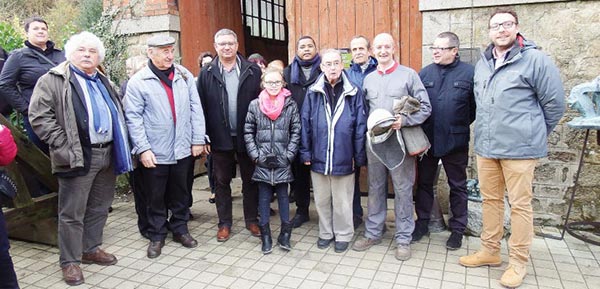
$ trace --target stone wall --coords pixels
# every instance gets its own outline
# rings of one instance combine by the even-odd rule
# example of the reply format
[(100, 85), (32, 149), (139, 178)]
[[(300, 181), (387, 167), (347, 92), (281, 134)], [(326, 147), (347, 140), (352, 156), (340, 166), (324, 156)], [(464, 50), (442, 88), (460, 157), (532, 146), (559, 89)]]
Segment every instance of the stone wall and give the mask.
[[(444, 31), (453, 31), (461, 38), (461, 47), (479, 51), (489, 44), (487, 25), (490, 13), (499, 5), (509, 5), (518, 13), (520, 30), (525, 37), (533, 41), (554, 60), (560, 70), (567, 97), (572, 86), (590, 81), (600, 74), (600, 1), (543, 1), (539, 0), (529, 1), (495, 0), (479, 1), (450, 1), (422, 0), (420, 6), (423, 16), (423, 66), (431, 63), (431, 54), (428, 49), (437, 34)], [(549, 137), (550, 156), (541, 160), (536, 168), (534, 186), (534, 216), (536, 224), (551, 225), (561, 225), (567, 212), (568, 201), (572, 190), (585, 131), (577, 131), (569, 128), (566, 123), (579, 113), (569, 109), (554, 132)], [(585, 162), (579, 181), (576, 198), (571, 216), (572, 220), (591, 220), (600, 221), (600, 148), (596, 143), (596, 132), (592, 132), (588, 149), (585, 154)], [(442, 195), (447, 194), (448, 189), (443, 176), (439, 187)], [(475, 166), (471, 165), (468, 171), (471, 178), (476, 178)]]

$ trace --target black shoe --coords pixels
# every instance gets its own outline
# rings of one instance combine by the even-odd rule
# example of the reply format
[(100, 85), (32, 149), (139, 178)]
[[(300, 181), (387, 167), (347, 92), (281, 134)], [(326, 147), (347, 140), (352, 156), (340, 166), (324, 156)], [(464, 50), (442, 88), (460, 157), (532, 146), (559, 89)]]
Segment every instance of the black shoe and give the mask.
[(355, 231), (363, 222), (362, 217), (362, 216), (355, 215), (354, 217), (353, 215), (353, 223)]
[(282, 223), (280, 234), (277, 240), (279, 247), (285, 250), (290, 251), (291, 249), (290, 239), (292, 230), (292, 226), (291, 223), (284, 223), (283, 225)]
[(270, 228), (270, 226), (267, 222), (267, 224), (263, 226), (259, 226), (261, 235), (260, 237), (262, 243), (261, 250), (263, 254), (268, 254), (272, 252), (272, 240)]
[(161, 255), (161, 250), (165, 243), (163, 239), (162, 241), (150, 241), (149, 245), (147, 249), (147, 257), (150, 258), (155, 258)]
[(462, 247), (462, 242), (463, 234), (456, 232), (452, 232), (446, 243), (446, 248), (449, 250), (456, 250)]
[(415, 228), (412, 234), (412, 239), (411, 243), (415, 243), (421, 240), (424, 236), (429, 235), (428, 222), (421, 221), (417, 221), (416, 223), (415, 221)]
[(292, 225), (293, 228), (297, 228), (301, 226), (304, 223), (309, 221), (310, 219), (308, 215), (298, 214), (297, 213), (291, 221)]
[(350, 242), (336, 241), (334, 245), (334, 251), (337, 253), (341, 253), (347, 250)]
[(209, 200), (208, 198), (209, 203), (213, 204), (216, 203), (216, 199), (213, 193), (209, 198)]
[(329, 247), (331, 242), (335, 241), (334, 240), (334, 238), (330, 239), (326, 239), (318, 238), (317, 243), (317, 247), (320, 249), (325, 249)]
[(174, 235), (173, 238), (173, 240), (178, 243), (181, 243), (184, 247), (188, 248), (192, 248), (197, 247), (198, 243), (189, 233), (185, 233), (187, 234), (178, 235)]

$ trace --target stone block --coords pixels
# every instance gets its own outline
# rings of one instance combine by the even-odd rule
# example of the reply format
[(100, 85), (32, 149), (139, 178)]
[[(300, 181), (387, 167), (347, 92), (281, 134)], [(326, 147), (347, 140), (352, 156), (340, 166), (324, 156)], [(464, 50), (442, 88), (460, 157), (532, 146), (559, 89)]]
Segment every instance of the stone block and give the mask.
[[(465, 234), (478, 237), (481, 235), (482, 229), (482, 203), (472, 201), (468, 201), (468, 220), (467, 227), (465, 231)], [(510, 222), (510, 207), (505, 197), (504, 206), (505, 209), (504, 214), (504, 236), (510, 234), (511, 227)]]

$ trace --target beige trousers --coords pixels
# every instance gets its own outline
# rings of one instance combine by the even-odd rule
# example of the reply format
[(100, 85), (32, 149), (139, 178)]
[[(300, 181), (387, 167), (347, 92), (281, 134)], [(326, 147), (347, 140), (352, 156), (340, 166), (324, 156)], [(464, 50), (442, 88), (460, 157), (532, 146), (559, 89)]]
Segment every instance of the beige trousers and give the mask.
[(477, 155), (477, 165), (480, 187), (483, 199), (483, 228), (481, 236), (482, 248), (491, 253), (496, 253), (500, 251), (500, 244), (503, 234), (504, 201), (505, 189), (508, 193), (508, 200), (511, 207), (511, 235), (508, 242), (509, 246), (509, 259), (511, 264), (525, 265), (529, 258), (529, 251), (533, 236), (532, 185), (535, 167), (538, 161), (537, 159), (514, 160), (510, 159), (489, 159)]
[(331, 239), (335, 237), (335, 240), (339, 242), (350, 242), (354, 233), (352, 204), (353, 206), (354, 182), (354, 174), (343, 176), (335, 176), (325, 175), (311, 171), (311, 178), (313, 187), (315, 203), (319, 219), (319, 238), (324, 239)]

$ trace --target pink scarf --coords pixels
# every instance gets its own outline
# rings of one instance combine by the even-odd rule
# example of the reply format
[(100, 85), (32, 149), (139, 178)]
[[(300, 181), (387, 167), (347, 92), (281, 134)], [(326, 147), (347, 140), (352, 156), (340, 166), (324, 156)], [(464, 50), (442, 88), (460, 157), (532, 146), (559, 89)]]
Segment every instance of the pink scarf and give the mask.
[(278, 95), (273, 98), (268, 93), (266, 89), (262, 90), (258, 97), (260, 110), (271, 120), (276, 120), (280, 115), (282, 111), (285, 100), (285, 98), (291, 95), (290, 91), (284, 88), (282, 88)]

